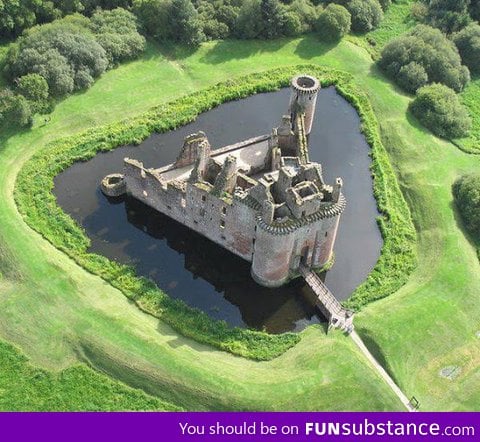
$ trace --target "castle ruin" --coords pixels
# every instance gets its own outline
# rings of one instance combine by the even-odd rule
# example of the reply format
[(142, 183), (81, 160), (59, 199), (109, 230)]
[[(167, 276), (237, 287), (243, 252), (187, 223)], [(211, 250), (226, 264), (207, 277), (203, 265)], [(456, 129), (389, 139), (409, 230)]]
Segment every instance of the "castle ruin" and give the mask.
[(331, 186), (324, 181), (321, 164), (309, 161), (307, 138), (311, 130), (320, 83), (315, 77), (300, 74), (291, 80), (291, 95), (287, 114), (282, 117), (281, 124), (270, 133), (213, 150), (205, 133), (200, 131), (185, 138), (183, 146), (175, 162), (162, 168), (147, 168), (138, 160), (125, 158), (123, 174), (108, 175), (102, 182), (102, 191), (109, 196), (118, 196), (125, 193), (203, 235), (229, 251), (251, 262), (251, 274), (255, 281), (264, 286), (277, 287), (311, 270), (318, 270), (329, 264), (333, 257), (333, 249), (340, 217), (347, 203), (342, 193), (342, 180), (338, 177)]

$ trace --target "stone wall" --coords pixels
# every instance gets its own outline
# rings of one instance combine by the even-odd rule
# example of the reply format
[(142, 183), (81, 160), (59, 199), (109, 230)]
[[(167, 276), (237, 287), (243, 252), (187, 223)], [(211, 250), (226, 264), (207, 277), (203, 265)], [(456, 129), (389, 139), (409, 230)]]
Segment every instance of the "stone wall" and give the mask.
[(244, 259), (251, 261), (253, 253), (253, 240), (255, 233), (255, 211), (250, 207), (230, 197), (217, 197), (211, 194), (211, 186), (205, 183), (199, 184), (169, 182), (168, 186), (160, 181), (154, 172), (144, 169), (142, 163), (128, 159), (125, 163), (125, 178), (127, 186), (127, 191), (130, 195), (166, 215), (194, 230)]
[(301, 226), (290, 232), (281, 233), (276, 229), (262, 227), (261, 222), (257, 228), (255, 238), (255, 247), (252, 265), (252, 277), (260, 284), (273, 287), (280, 286), (297, 274), (301, 261), (307, 268), (320, 268), (327, 264), (332, 257), (334, 244), (337, 232), (340, 214)]

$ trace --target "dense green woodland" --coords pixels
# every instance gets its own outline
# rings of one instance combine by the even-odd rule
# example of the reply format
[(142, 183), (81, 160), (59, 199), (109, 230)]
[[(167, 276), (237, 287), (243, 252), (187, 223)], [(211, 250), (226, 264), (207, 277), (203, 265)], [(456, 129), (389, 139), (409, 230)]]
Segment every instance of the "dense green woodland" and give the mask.
[(383, 8), (387, 8), (391, 2), (372, 0), (338, 0), (336, 5), (330, 1), (313, 3), (309, 0), (295, 0), (284, 3), (277, 0), (184, 0), (80, 0), (67, 2), (34, 0), (0, 0), (0, 36), (17, 39), (12, 43), (7, 55), (3, 72), (10, 86), (0, 92), (0, 120), (12, 125), (26, 126), (32, 123), (34, 114), (50, 112), (58, 99), (87, 88), (108, 69), (123, 61), (137, 57), (145, 48), (145, 35), (163, 43), (168, 41), (196, 48), (204, 40), (233, 37), (241, 39), (273, 39), (284, 36), (294, 36), (315, 31), (322, 40), (337, 41), (351, 30), (365, 32), (378, 26), (383, 16)]
[[(141, 18), (146, 30), (150, 35), (163, 38), (184, 39), (188, 40), (194, 33), (196, 38), (224, 38), (228, 36), (234, 36), (242, 38), (271, 38), (281, 35), (295, 35), (312, 30), (316, 19), (325, 4), (334, 3), (344, 6), (352, 16), (353, 29), (359, 31), (367, 31), (377, 26), (383, 17), (383, 13), (391, 4), (391, 0), (211, 0), (72, 0), (64, 1), (54, 0), (50, 1), (38, 0), (0, 0), (0, 36), (9, 37), (20, 35), (22, 31), (35, 25), (50, 22), (69, 14), (80, 13), (89, 17), (98, 9), (113, 9), (120, 7), (131, 10)], [(190, 34), (184, 37), (177, 32), (179, 25)]]
[[(0, 0), (0, 35), (7, 38), (19, 37), (10, 45), (3, 72), (10, 86), (0, 91), (0, 122), (23, 126), (31, 124), (35, 114), (49, 113), (59, 98), (87, 88), (108, 69), (126, 60), (136, 58), (145, 49), (145, 36), (163, 43), (168, 42), (195, 47), (205, 40), (235, 37), (241, 39), (272, 39), (315, 32), (320, 41), (336, 42), (349, 33), (366, 33), (378, 27), (392, 2), (388, 0), (251, 0), (75, 0), (68, 1), (16, 0)], [(410, 108), (423, 124), (436, 134), (448, 138), (459, 138), (467, 136), (472, 125), (468, 112), (457, 99), (451, 102), (453, 96), (447, 88), (460, 93), (480, 69), (480, 0), (419, 0), (412, 5), (411, 16), (418, 24), (406, 33), (391, 40), (382, 50), (378, 63), (382, 70), (403, 89), (413, 94), (427, 85), (438, 84), (446, 87), (434, 89), (439, 103), (422, 115), (417, 109), (426, 109), (425, 93)]]

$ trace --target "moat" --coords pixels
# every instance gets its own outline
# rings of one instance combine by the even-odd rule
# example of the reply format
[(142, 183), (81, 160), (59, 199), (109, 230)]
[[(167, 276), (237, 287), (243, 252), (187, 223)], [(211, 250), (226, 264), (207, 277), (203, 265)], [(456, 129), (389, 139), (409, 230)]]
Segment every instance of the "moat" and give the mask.
[[(136, 267), (139, 274), (150, 277), (169, 294), (205, 311), (214, 318), (226, 320), (231, 325), (245, 326), (276, 332), (301, 329), (310, 323), (319, 321), (316, 315), (313, 296), (301, 279), (280, 288), (269, 289), (256, 284), (250, 276), (250, 264), (226, 250), (133, 199), (108, 200), (99, 191), (99, 182), (107, 174), (121, 170), (124, 157), (133, 157), (156, 167), (173, 162), (185, 136), (200, 129), (206, 132), (214, 148), (265, 133), (278, 123), (288, 101), (289, 91), (283, 90), (275, 93), (258, 95), (236, 102), (225, 104), (200, 116), (194, 123), (167, 134), (153, 135), (140, 146), (127, 146), (106, 154), (100, 154), (88, 162), (74, 165), (55, 179), (55, 193), (61, 207), (84, 227), (92, 241), (91, 251)], [(326, 276), (326, 283), (338, 299), (344, 299), (366, 278), (379, 256), (382, 241), (375, 219), (378, 215), (372, 193), (372, 183), (369, 170), (369, 148), (359, 130), (359, 119), (352, 107), (330, 88), (320, 91), (313, 128), (310, 138), (310, 160), (322, 163), (328, 182), (340, 175), (345, 180), (344, 193), (348, 202), (339, 230), (335, 247), (336, 263)]]

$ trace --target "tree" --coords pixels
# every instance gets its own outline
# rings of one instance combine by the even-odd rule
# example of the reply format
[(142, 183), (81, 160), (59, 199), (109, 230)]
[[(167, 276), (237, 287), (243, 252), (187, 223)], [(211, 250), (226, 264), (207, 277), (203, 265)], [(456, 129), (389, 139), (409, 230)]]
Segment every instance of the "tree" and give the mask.
[(287, 11), (296, 15), (300, 21), (301, 29), (301, 33), (305, 33), (313, 30), (316, 25), (318, 19), (319, 13), (319, 8), (317, 8), (308, 0), (295, 0), (287, 6)]
[(480, 73), (480, 25), (476, 24), (472, 24), (452, 36), (453, 40), (459, 52), (463, 62), (470, 70), (473, 73)]
[(146, 34), (160, 41), (167, 40), (170, 36), (170, 18), (171, 0), (133, 0), (133, 12), (137, 17), (143, 28)]
[(31, 124), (32, 120), (32, 113), (27, 99), (21, 95), (15, 94), (9, 89), (0, 90), (0, 123), (4, 122), (12, 125), (25, 126)]
[(345, 5), (346, 9), (350, 12), (352, 24), (351, 25), (353, 31), (358, 32), (366, 32), (370, 31), (378, 26), (383, 18), (383, 12), (378, 0), (350, 0)]
[(261, 0), (260, 10), (261, 14), (261, 19), (263, 23), (263, 28), (260, 37), (267, 39), (272, 39), (285, 34), (283, 33), (285, 26), (285, 8), (280, 4), (278, 0)]
[(351, 15), (345, 7), (330, 3), (320, 15), (317, 22), (317, 31), (321, 39), (327, 41), (335, 41), (340, 39), (350, 31), (351, 23)]
[(68, 60), (55, 49), (49, 48), (41, 52), (35, 48), (25, 47), (18, 55), (15, 59), (7, 58), (7, 69), (14, 78), (20, 77), (29, 73), (37, 73), (43, 77), (47, 81), (51, 95), (58, 96), (62, 96), (72, 92), (74, 88), (74, 73), (73, 68), (69, 65)]
[(37, 19), (36, 12), (40, 4), (40, 0), (0, 0), (0, 36), (10, 37), (13, 36), (18, 35), (24, 30), (34, 25)]
[(49, 89), (47, 81), (40, 75), (36, 73), (32, 73), (23, 76), (18, 79), (17, 86), (17, 92), (28, 100), (32, 113), (43, 112), (49, 109), (49, 105), (48, 101), (49, 95)]
[(108, 66), (107, 54), (103, 48), (95, 39), (94, 35), (82, 25), (89, 22), (87, 18), (80, 17), (78, 21), (67, 19), (33, 28), (20, 38), (17, 43), (8, 53), (6, 67), (12, 79), (21, 77), (27, 74), (36, 73), (42, 76), (47, 81), (51, 95), (60, 96), (70, 93), (75, 89), (80, 89), (91, 84), (92, 80), (102, 74)]
[(469, 10), (470, 14), (472, 19), (479, 21), (480, 21), (480, 0), (471, 0)]
[(108, 10), (104, 11), (100, 10), (94, 13), (90, 22), (90, 27), (96, 35), (96, 39), (104, 49), (111, 65), (115, 65), (123, 61), (135, 58), (145, 49), (145, 38), (138, 33), (137, 26), (137, 18), (131, 13), (120, 7), (110, 11)]
[(478, 238), (480, 238), (480, 174), (477, 173), (463, 176), (456, 180), (452, 188), (454, 198), (467, 230)]
[(283, 18), (283, 35), (291, 37), (301, 35), (304, 31), (304, 27), (298, 14), (292, 11), (287, 10)]
[(42, 102), (47, 100), (49, 95), (48, 84), (44, 78), (41, 75), (34, 73), (22, 76), (18, 80), (17, 87), (17, 91), (27, 99), (27, 100), (35, 102)]
[(238, 14), (239, 7), (231, 5), (228, 0), (197, 0), (197, 9), (199, 14), (199, 18), (202, 25), (203, 31), (207, 39), (220, 39), (227, 38), (231, 33), (233, 29), (233, 25)]
[(446, 86), (441, 84), (431, 84), (423, 87), (417, 91), (417, 97), (409, 104), (409, 109), (418, 120), (435, 134), (441, 137), (449, 139), (462, 137), (467, 135), (471, 127), (472, 123), (467, 110), (460, 102), (454, 91)]
[(470, 0), (431, 0), (428, 5), (427, 15), (426, 18), (428, 23), (446, 33), (450, 33), (458, 31), (465, 27), (470, 21), (469, 10)]
[[(384, 47), (379, 60), (379, 66), (393, 79), (399, 83), (405, 79), (405, 75), (410, 69), (405, 68), (402, 72), (403, 79), (399, 81), (400, 70), (412, 62), (422, 66), (428, 77), (427, 83), (442, 83), (458, 92), (462, 91), (470, 79), (468, 68), (462, 65), (460, 56), (455, 45), (438, 30), (425, 25), (419, 25), (404, 35), (392, 40)], [(411, 80), (412, 71), (408, 75)]]
[(264, 33), (264, 25), (261, 13), (260, 0), (245, 0), (239, 12), (234, 28), (234, 33), (238, 38), (247, 39), (251, 39), (260, 38)]
[(428, 76), (423, 66), (416, 62), (414, 60), (408, 64), (401, 67), (397, 77), (397, 81), (400, 87), (407, 91), (414, 94), (416, 90), (427, 84), (428, 80)]
[(169, 13), (170, 27), (170, 38), (174, 41), (180, 42), (189, 46), (196, 47), (203, 41), (205, 37), (203, 33), (198, 13), (190, 0), (173, 0), (171, 6)]
[(126, 10), (132, 7), (132, 0), (81, 0), (83, 8), (83, 12), (88, 15), (92, 14), (97, 10), (110, 10), (118, 8), (122, 8)]

